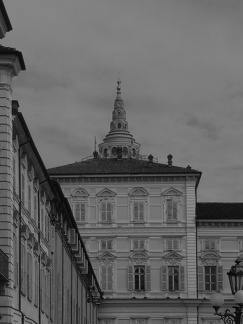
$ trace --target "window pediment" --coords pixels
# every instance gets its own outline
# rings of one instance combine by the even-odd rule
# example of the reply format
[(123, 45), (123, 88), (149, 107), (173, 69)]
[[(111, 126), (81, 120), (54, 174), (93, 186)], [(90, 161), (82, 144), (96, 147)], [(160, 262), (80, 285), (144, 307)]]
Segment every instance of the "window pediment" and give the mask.
[(135, 188), (131, 190), (129, 194), (129, 196), (136, 197), (146, 197), (150, 194), (143, 188)]
[(102, 190), (98, 193), (97, 192), (97, 197), (115, 197), (116, 195), (116, 193), (107, 188), (106, 188)]
[(98, 260), (114, 260), (116, 258), (113, 254), (108, 252), (106, 252), (102, 253), (99, 257), (98, 255)]
[(201, 256), (201, 259), (204, 260), (218, 260), (220, 259), (220, 255), (218, 253), (214, 252), (206, 252), (205, 254), (204, 252)]
[(81, 188), (78, 189), (77, 189), (72, 193), (72, 197), (83, 197), (85, 198), (89, 196), (89, 193), (85, 190)]
[(163, 196), (181, 196), (182, 194), (183, 193), (178, 190), (172, 187), (171, 188), (163, 192), (162, 193)]
[(181, 260), (183, 257), (179, 254), (176, 252), (172, 252), (167, 254), (164, 256), (164, 259), (174, 259)]
[(144, 252), (134, 252), (136, 253), (132, 253), (130, 257), (132, 259), (146, 259), (146, 260), (148, 259), (148, 255)]

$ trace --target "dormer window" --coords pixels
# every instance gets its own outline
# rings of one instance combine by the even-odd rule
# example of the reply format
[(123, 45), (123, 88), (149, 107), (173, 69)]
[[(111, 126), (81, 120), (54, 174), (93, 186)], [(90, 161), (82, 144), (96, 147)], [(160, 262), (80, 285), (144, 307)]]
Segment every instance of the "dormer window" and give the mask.
[(118, 123), (118, 127), (120, 130), (121, 126), (121, 123)]

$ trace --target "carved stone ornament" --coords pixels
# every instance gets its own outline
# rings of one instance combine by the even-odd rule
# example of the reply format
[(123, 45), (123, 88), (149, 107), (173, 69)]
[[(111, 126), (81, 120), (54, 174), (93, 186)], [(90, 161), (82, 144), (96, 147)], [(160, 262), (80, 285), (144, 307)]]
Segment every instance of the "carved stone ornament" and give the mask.
[(108, 252), (106, 252), (104, 253), (99, 256), (98, 255), (98, 260), (101, 265), (110, 265), (114, 264), (115, 259), (116, 257), (112, 254)]
[(85, 197), (85, 198), (89, 196), (88, 192), (85, 190), (81, 188), (80, 189), (76, 189), (72, 194), (72, 197)]
[(116, 196), (116, 193), (112, 191), (109, 189), (106, 188), (102, 190), (98, 193), (97, 192), (97, 197), (112, 197)]
[(143, 188), (135, 188), (131, 190), (129, 194), (129, 196), (138, 197), (144, 197), (149, 195), (147, 191)]
[(169, 253), (165, 256), (164, 257), (165, 262), (167, 265), (171, 265), (176, 266), (180, 264), (182, 260), (183, 257), (177, 253), (175, 252), (171, 252), (173, 253)]
[(182, 194), (183, 193), (178, 190), (172, 187), (171, 188), (163, 192), (162, 193), (163, 196), (181, 196)]
[(130, 256), (131, 262), (133, 265), (137, 265), (146, 264), (148, 261), (148, 255), (146, 253), (142, 252), (137, 252), (135, 253), (134, 253)]
[(221, 320), (220, 318), (216, 319), (218, 318), (209, 317), (207, 318), (205, 317), (200, 318), (202, 319), (202, 324), (219, 324)]
[(184, 319), (180, 318), (166, 318), (165, 316), (165, 324), (178, 324), (182, 323), (182, 320)]
[(217, 253), (211, 252), (209, 253), (205, 253), (201, 256), (202, 264), (207, 265), (217, 265), (220, 258), (220, 257)]

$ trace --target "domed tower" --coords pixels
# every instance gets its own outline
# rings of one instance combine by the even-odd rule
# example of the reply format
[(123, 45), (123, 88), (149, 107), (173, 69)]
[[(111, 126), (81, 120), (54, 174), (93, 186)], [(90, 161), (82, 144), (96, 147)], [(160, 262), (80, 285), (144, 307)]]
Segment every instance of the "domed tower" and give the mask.
[(110, 130), (104, 139), (102, 143), (98, 145), (99, 149), (99, 156), (103, 158), (139, 158), (140, 144), (136, 143), (135, 140), (128, 130), (128, 123), (126, 119), (126, 112), (124, 108), (124, 103), (121, 97), (121, 82), (118, 78), (117, 85), (117, 93), (116, 98), (114, 104), (114, 109), (112, 113), (112, 120), (110, 124)]

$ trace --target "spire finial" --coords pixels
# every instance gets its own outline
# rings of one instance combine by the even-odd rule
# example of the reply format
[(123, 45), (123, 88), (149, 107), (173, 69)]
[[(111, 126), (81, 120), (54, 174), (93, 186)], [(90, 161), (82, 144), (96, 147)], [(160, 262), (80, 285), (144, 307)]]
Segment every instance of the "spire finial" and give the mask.
[(121, 83), (120, 77), (118, 72), (118, 74), (117, 89), (117, 98), (120, 97), (121, 93), (121, 85), (120, 87)]

